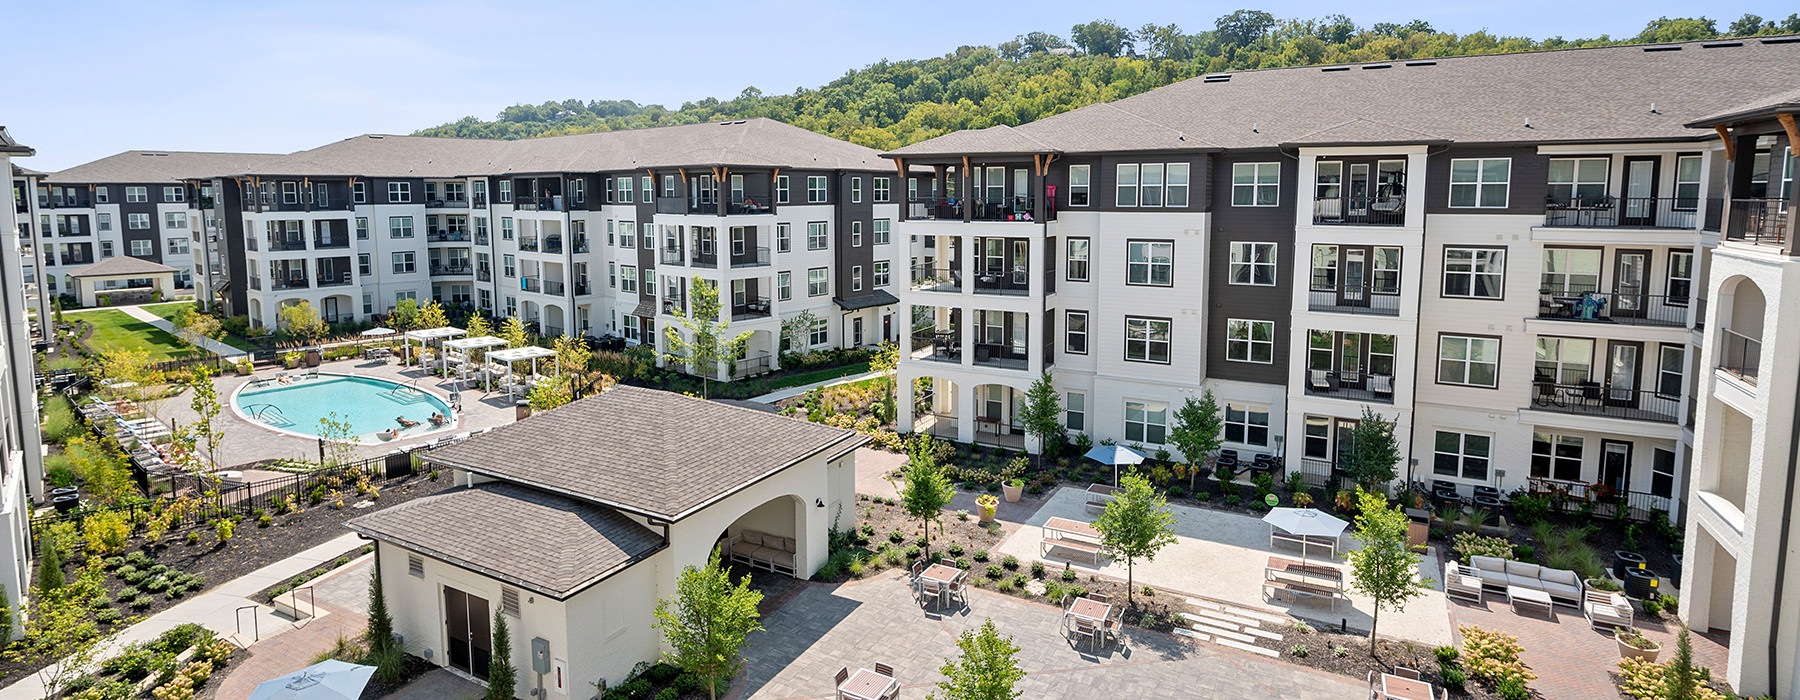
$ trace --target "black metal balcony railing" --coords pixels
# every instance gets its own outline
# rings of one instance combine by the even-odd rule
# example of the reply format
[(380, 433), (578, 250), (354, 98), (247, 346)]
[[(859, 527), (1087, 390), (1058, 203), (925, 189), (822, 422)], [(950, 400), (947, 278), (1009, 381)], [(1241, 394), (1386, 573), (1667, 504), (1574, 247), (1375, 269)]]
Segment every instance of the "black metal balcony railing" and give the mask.
[(461, 208), (465, 209), (470, 207), (470, 202), (466, 199), (437, 199), (428, 201), (427, 206), (430, 208)]
[(351, 272), (347, 271), (340, 272), (332, 269), (322, 269), (317, 274), (317, 286), (322, 288), (327, 287), (344, 286), (352, 284), (353, 280), (353, 276)]
[(1734, 241), (1741, 241), (1755, 244), (1779, 246), (1785, 244), (1787, 233), (1792, 224), (1789, 218), (1789, 209), (1786, 200), (1778, 198), (1733, 198), (1730, 202), (1724, 239)]
[(477, 269), (476, 274), (477, 280), (483, 282), (488, 282), (492, 280), (492, 272), (490, 267), (482, 266)]
[(581, 254), (589, 252), (589, 239), (585, 236), (578, 236), (575, 240), (573, 252), (577, 254)]
[(741, 253), (734, 253), (731, 257), (731, 268), (748, 268), (769, 266), (771, 264), (770, 249), (766, 247), (756, 247), (745, 250)]
[(1309, 311), (1360, 315), (1399, 316), (1400, 298), (1397, 290), (1377, 290), (1368, 286), (1347, 289), (1309, 290)]
[(1737, 332), (1727, 328), (1722, 331), (1723, 345), (1720, 349), (1718, 367), (1752, 384), (1757, 383), (1760, 360), (1760, 340)]
[(348, 237), (323, 237), (315, 236), (313, 239), (313, 247), (316, 249), (331, 249), (348, 248), (350, 244)]
[(438, 229), (428, 233), (426, 237), (428, 242), (469, 242), (471, 237), (468, 231), (460, 229)]
[(1016, 270), (1010, 273), (993, 271), (979, 273), (974, 277), (973, 292), (979, 294), (1015, 296), (1029, 295), (1029, 276), (1024, 270)]
[(297, 275), (291, 274), (285, 277), (276, 276), (271, 278), (271, 282), (270, 289), (275, 290), (298, 289), (309, 288), (308, 278), (303, 274)]
[(523, 211), (566, 211), (565, 200), (561, 195), (549, 195), (545, 196), (517, 196), (513, 203), (516, 209)]
[(686, 257), (683, 248), (665, 246), (660, 249), (660, 263), (664, 265), (684, 265)]
[(1028, 368), (1028, 353), (1003, 343), (978, 343), (973, 346), (974, 358), (974, 364), (981, 366), (1023, 370)]
[(710, 253), (706, 253), (695, 251), (692, 255), (689, 263), (692, 267), (701, 268), (718, 268), (718, 257), (716, 252)]
[(290, 237), (270, 237), (268, 240), (268, 250), (273, 251), (280, 251), (303, 250), (307, 248), (305, 236), (292, 236)]
[(769, 373), (771, 369), (771, 356), (765, 353), (752, 357), (741, 358), (732, 362), (730, 367), (733, 379), (740, 379)]
[(960, 334), (953, 330), (939, 330), (927, 329), (914, 332), (912, 346), (914, 350), (914, 359), (960, 363), (962, 355)]
[(917, 266), (912, 269), (912, 286), (913, 290), (951, 292), (960, 292), (962, 279), (959, 271), (949, 268), (939, 268), (928, 266)]
[(544, 283), (544, 293), (551, 295), (561, 296), (565, 294), (566, 290), (566, 282), (555, 280), (546, 280)]
[(517, 244), (520, 251), (536, 252), (540, 249), (539, 241), (535, 238), (521, 236), (518, 240)]
[(257, 277), (253, 276), (248, 279), (248, 285), (250, 289), (259, 291), (263, 289), (262, 280)]
[[(1006, 196), (991, 200), (976, 197), (966, 201), (955, 197), (914, 197), (908, 201), (907, 218), (914, 220), (960, 221), (964, 219), (966, 213), (969, 221), (1034, 221), (1036, 199), (1031, 196)], [(1046, 210), (1045, 220), (1055, 219), (1053, 210)]]
[(1341, 196), (1334, 198), (1316, 198), (1313, 203), (1313, 224), (1318, 225), (1381, 226), (1403, 226), (1405, 218), (1405, 206), (1404, 197)]
[(671, 297), (663, 300), (661, 306), (663, 313), (672, 315), (677, 312), (686, 313), (686, 307), (685, 298), (681, 297)]
[(1680, 397), (1663, 395), (1657, 392), (1594, 382), (1567, 384), (1538, 381), (1534, 383), (1531, 408), (1560, 413), (1605, 417), (1648, 422), (1675, 423), (1679, 417)]
[(683, 197), (657, 197), (655, 200), (655, 213), (660, 214), (689, 214), (689, 206), (687, 198)]
[(1693, 230), (1698, 226), (1701, 200), (1694, 198), (1660, 197), (1616, 197), (1605, 196), (1594, 200), (1550, 200), (1546, 202), (1544, 227), (1601, 228), (1648, 228)]
[(448, 262), (444, 263), (436, 262), (432, 262), (430, 266), (430, 272), (431, 276), (465, 275), (471, 274), (473, 270), (471, 265), (466, 262)]
[(1361, 402), (1393, 404), (1395, 391), (1394, 377), (1389, 375), (1343, 371), (1315, 370), (1307, 371), (1306, 395), (1343, 399)]
[(770, 316), (770, 300), (766, 297), (755, 297), (747, 299), (743, 304), (734, 304), (731, 309), (732, 319), (736, 321), (766, 317)]
[(541, 280), (534, 277), (523, 277), (520, 282), (522, 291), (533, 292), (542, 292), (542, 287)]
[(546, 236), (543, 240), (543, 252), (550, 253), (561, 253), (563, 249), (563, 242), (561, 236)]
[(956, 198), (938, 197), (917, 197), (909, 200), (907, 218), (914, 220), (928, 220), (959, 221), (963, 219), (962, 202)]
[(474, 241), (475, 245), (486, 246), (490, 244), (490, 238), (489, 234), (479, 232), (475, 234)]
[(732, 201), (727, 203), (726, 211), (727, 215), (755, 215), (772, 213), (772, 209), (768, 204), (770, 200), (766, 198), (750, 197), (743, 201)]
[(1689, 299), (1631, 293), (1560, 290), (1541, 290), (1537, 318), (1564, 321), (1593, 322), (1643, 326), (1686, 327), (1689, 314)]
[(472, 201), (474, 208), (487, 208), (487, 196), (478, 194), (472, 197)]
[(1657, 517), (1665, 517), (1677, 511), (1677, 503), (1670, 497), (1632, 490), (1620, 493), (1602, 485), (1576, 481), (1566, 481), (1529, 475), (1527, 483), (1528, 493), (1551, 496), (1551, 508), (1564, 513), (1587, 513), (1587, 502), (1594, 501), (1592, 514), (1604, 518), (1649, 521)]
[(574, 287), (574, 293), (577, 295), (586, 295), (591, 293), (591, 284), (587, 281), (584, 280), (575, 282)]

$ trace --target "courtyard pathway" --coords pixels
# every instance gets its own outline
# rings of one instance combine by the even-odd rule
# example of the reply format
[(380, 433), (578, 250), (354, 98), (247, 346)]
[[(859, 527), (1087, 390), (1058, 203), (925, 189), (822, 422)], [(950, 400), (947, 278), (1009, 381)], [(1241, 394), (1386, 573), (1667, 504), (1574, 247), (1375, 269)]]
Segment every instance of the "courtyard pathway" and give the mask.
[[(178, 337), (172, 322), (159, 316), (140, 306), (131, 306), (115, 307), (134, 318), (149, 324)], [(247, 352), (218, 341), (200, 337), (197, 344), (205, 350), (226, 359), (235, 359), (246, 354)]]
[(813, 389), (860, 381), (880, 376), (880, 372), (867, 372), (861, 374), (816, 382), (804, 385), (777, 390), (751, 399), (756, 402), (772, 404), (781, 400), (801, 395)]
[(222, 699), (248, 697), (258, 684), (294, 672), (311, 665), (315, 656), (333, 648), (338, 639), (356, 640), (367, 627), (368, 588), (373, 569), (374, 555), (369, 554), (310, 583), (318, 614), (302, 626), (249, 646), (249, 657), (233, 663), (217, 686), (215, 697)]

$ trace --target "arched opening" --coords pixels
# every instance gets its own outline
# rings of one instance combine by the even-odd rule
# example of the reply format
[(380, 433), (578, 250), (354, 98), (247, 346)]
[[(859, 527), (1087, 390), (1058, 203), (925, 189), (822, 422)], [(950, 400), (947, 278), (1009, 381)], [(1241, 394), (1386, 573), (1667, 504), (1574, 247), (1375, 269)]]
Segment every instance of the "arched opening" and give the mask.
[(947, 378), (927, 376), (917, 379), (913, 386), (914, 431), (952, 440), (958, 439), (957, 421), (958, 409), (956, 384)]
[(982, 384), (974, 387), (974, 433), (971, 442), (996, 445), (1014, 449), (1024, 449), (1024, 428), (1020, 418), (1025, 408), (1025, 392), (1008, 385), (1000, 384)]
[(266, 325), (263, 318), (263, 312), (261, 300), (257, 299), (250, 299), (248, 305), (249, 311), (248, 318), (253, 327), (261, 328)]
[(563, 335), (567, 328), (564, 311), (560, 306), (553, 304), (547, 304), (543, 306), (542, 322), (543, 328), (542, 335), (553, 337)]
[(536, 334), (541, 334), (541, 312), (540, 305), (536, 302), (527, 300), (520, 303), (520, 308), (519, 318), (529, 332)]
[(342, 323), (354, 320), (356, 307), (350, 296), (341, 294), (328, 296), (323, 299), (318, 310), (321, 319), (329, 323)]
[(777, 336), (768, 330), (754, 330), (746, 340), (743, 355), (732, 364), (732, 378), (742, 378), (755, 376), (769, 372), (774, 368), (773, 364), (776, 351)]
[(1720, 318), (1724, 321), (1718, 347), (1715, 348), (1716, 366), (1754, 384), (1759, 373), (1762, 336), (1765, 322), (1766, 300), (1759, 287), (1750, 279), (1738, 277), (1726, 281), (1721, 287), (1721, 299)]

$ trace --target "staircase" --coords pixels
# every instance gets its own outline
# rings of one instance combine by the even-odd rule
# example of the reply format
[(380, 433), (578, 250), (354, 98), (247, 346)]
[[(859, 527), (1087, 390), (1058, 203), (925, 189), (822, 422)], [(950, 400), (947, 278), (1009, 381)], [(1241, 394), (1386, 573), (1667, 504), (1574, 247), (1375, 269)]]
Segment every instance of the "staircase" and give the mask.
[(1280, 633), (1271, 630), (1292, 622), (1291, 617), (1214, 601), (1189, 597), (1186, 602), (1198, 612), (1180, 614), (1185, 620), (1174, 629), (1174, 634), (1187, 638), (1274, 658), (1279, 657), (1280, 651), (1256, 645), (1259, 639), (1280, 641)]

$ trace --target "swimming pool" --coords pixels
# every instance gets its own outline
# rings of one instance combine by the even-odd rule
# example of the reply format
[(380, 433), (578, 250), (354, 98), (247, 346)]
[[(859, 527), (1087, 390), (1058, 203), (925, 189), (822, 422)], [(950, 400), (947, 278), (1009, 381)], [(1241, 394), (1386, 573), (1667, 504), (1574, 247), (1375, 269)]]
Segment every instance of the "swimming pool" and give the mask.
[[(385, 380), (349, 375), (318, 374), (309, 376), (296, 376), (292, 383), (284, 384), (271, 380), (248, 383), (234, 395), (232, 405), (240, 417), (268, 428), (316, 438), (321, 434), (321, 419), (328, 417), (348, 422), (358, 441), (368, 443), (380, 442), (378, 433), (400, 427), (400, 439), (451, 429), (455, 424), (454, 415), (443, 398), (429, 392)], [(434, 413), (453, 417), (445, 426), (433, 426), (429, 420)], [(404, 429), (396, 417), (403, 417), (418, 424)]]

